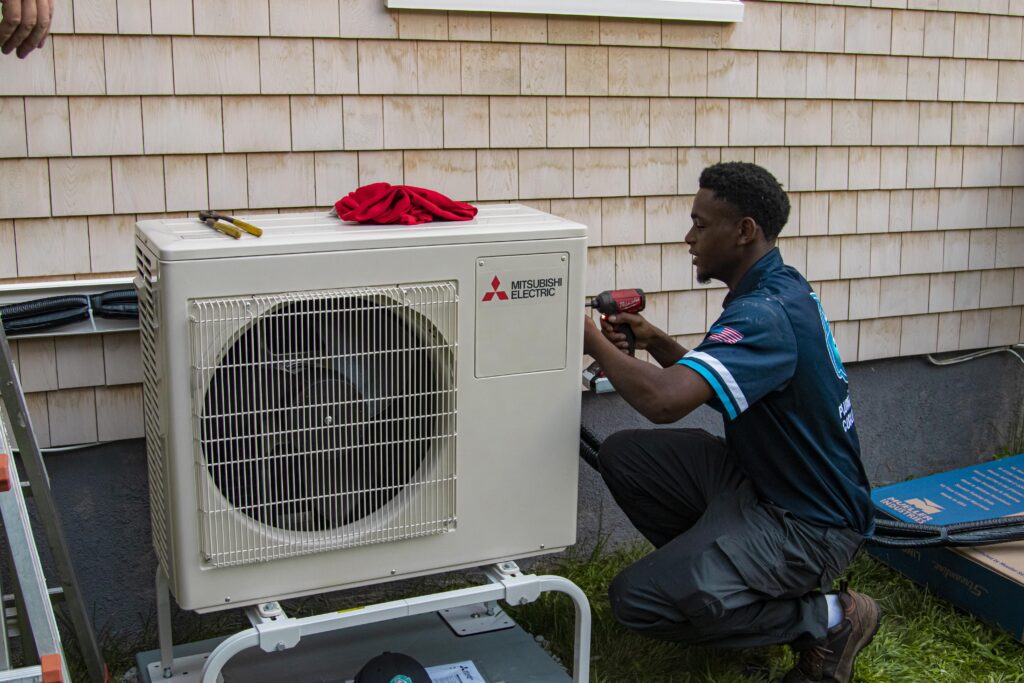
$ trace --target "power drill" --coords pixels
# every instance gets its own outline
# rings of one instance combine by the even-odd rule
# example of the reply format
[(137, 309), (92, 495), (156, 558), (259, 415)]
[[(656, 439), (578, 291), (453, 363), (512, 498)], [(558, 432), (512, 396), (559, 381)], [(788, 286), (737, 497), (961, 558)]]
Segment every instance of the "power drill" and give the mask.
[[(638, 313), (644, 310), (646, 302), (645, 294), (642, 289), (635, 288), (631, 289), (611, 290), (602, 292), (590, 301), (587, 305), (598, 310), (602, 315), (606, 316), (621, 313)], [(636, 340), (634, 332), (628, 324), (617, 324), (614, 331), (626, 334), (628, 346), (629, 355), (635, 355)]]

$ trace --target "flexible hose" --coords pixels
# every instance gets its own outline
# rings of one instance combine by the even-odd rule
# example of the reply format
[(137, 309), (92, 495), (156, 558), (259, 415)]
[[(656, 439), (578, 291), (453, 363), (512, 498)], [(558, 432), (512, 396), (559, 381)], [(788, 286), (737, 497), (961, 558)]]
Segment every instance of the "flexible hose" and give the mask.
[(118, 319), (133, 319), (138, 318), (138, 297), (135, 289), (114, 290), (90, 296), (94, 315), (105, 318)]
[(598, 453), (602, 442), (585, 426), (581, 424), (580, 437), (580, 457), (596, 471), (600, 472)]
[(959, 523), (944, 526), (923, 524), (913, 524), (895, 520), (877, 519), (875, 535), (867, 539), (867, 543), (875, 546), (895, 548), (948, 547), (978, 546), (1024, 540), (1024, 517), (1008, 517)]
[(973, 352), (957, 357), (942, 359), (936, 359), (933, 354), (929, 354), (925, 357), (931, 365), (942, 366), (954, 365), (997, 353), (1009, 352), (1024, 364), (1024, 356), (1021, 352), (1024, 348), (1024, 344), (1015, 344), (1013, 345), (981, 350)]
[(88, 297), (83, 295), (65, 295), (0, 306), (0, 315), (5, 333), (9, 334), (60, 326), (89, 318), (90, 301)]
[(90, 310), (93, 316), (112, 319), (138, 319), (138, 303), (137, 292), (133, 289), (119, 289), (89, 296), (85, 295), (65, 295), (0, 306), (0, 315), (5, 333), (12, 335), (32, 331), (54, 328), (90, 318)]

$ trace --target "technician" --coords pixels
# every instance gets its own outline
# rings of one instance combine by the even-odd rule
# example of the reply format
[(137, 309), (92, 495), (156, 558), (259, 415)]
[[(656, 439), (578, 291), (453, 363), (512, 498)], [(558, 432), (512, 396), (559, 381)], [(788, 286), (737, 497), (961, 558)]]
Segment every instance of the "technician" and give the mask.
[[(692, 226), (685, 237), (700, 284), (719, 279), (729, 288), (723, 310), (698, 347), (689, 351), (639, 315), (621, 313), (603, 321), (601, 330), (587, 318), (583, 349), (601, 364), (618, 393), (643, 416), (658, 424), (676, 422), (705, 402), (724, 416), (725, 440), (696, 429), (636, 429), (616, 433), (605, 441), (599, 452), (599, 469), (615, 500), (656, 550), (617, 575), (609, 590), (613, 614), (625, 627), (662, 640), (741, 647), (788, 643), (801, 655), (783, 681), (851, 681), (854, 660), (878, 630), (881, 610), (871, 597), (851, 591), (830, 592), (834, 580), (843, 573), (873, 528), (873, 513), (848, 391), (848, 379), (819, 299), (800, 272), (784, 264), (775, 242), (790, 213), (789, 200), (775, 177), (758, 165), (736, 162), (713, 165), (702, 172), (691, 212)], [(646, 349), (662, 368), (627, 355), (625, 335), (614, 331), (613, 323), (632, 326), (638, 349)]]

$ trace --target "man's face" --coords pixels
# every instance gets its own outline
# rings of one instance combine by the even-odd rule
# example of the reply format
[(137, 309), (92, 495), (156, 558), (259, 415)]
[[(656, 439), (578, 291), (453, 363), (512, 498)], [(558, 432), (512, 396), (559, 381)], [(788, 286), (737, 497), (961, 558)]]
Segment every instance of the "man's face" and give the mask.
[(742, 216), (728, 203), (715, 198), (712, 190), (700, 189), (696, 195), (691, 210), (692, 226), (685, 237), (696, 271), (698, 283), (705, 284), (713, 278), (721, 280), (728, 274), (740, 252), (737, 241), (739, 237), (739, 226)]

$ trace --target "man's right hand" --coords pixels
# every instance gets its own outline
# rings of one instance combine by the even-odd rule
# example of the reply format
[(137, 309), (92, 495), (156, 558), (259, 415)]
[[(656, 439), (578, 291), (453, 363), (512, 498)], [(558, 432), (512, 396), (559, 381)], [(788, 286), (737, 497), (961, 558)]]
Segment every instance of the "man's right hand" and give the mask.
[(16, 50), (19, 58), (25, 58), (32, 50), (42, 47), (51, 25), (53, 10), (53, 0), (0, 0), (0, 9), (2, 9), (2, 21), (0, 21), (0, 51), (7, 55)]

